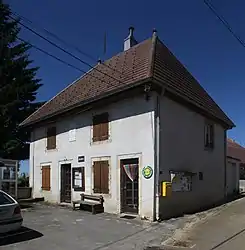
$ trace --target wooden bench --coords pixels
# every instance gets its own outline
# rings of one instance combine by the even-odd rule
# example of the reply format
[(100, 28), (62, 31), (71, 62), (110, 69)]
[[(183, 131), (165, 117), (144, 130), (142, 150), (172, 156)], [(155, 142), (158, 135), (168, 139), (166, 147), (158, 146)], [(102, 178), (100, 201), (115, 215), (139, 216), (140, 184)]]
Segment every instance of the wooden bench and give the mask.
[(104, 208), (103, 206), (104, 200), (102, 195), (98, 196), (94, 195), (83, 194), (83, 193), (79, 196), (81, 196), (81, 200), (73, 201), (73, 209), (74, 211), (76, 209), (76, 205), (79, 204), (79, 208), (82, 209), (83, 209), (87, 206), (91, 207), (92, 211), (92, 214), (101, 213), (99, 212), (104, 212)]

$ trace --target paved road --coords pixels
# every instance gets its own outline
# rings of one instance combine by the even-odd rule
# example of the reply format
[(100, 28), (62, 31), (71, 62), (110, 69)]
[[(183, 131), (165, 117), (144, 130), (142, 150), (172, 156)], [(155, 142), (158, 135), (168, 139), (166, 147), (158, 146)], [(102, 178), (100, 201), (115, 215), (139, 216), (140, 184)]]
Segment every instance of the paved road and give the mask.
[(187, 239), (191, 244), (196, 246), (191, 250), (244, 250), (245, 248), (245, 198), (232, 202), (222, 209), (219, 212), (216, 216), (210, 218), (196, 227), (189, 235)]
[(173, 220), (165, 223), (155, 224), (146, 223), (136, 219), (132, 220), (122, 219), (109, 214), (93, 215), (91, 213), (83, 211), (73, 211), (67, 208), (55, 207), (44, 205), (36, 205), (34, 209), (30, 209), (24, 213), (24, 228), (16, 234), (0, 235), (0, 249), (9, 250), (41, 250), (46, 249), (59, 250), (63, 249), (74, 250), (78, 249), (81, 250), (120, 249), (145, 249), (145, 247), (152, 244), (156, 245), (173, 233), (176, 228), (180, 226), (182, 220)]

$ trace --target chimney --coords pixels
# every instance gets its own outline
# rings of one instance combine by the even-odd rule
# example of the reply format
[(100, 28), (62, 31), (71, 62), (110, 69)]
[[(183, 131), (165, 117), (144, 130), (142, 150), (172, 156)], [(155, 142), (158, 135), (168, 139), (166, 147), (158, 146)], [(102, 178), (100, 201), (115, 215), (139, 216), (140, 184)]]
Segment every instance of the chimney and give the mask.
[(129, 34), (127, 38), (125, 39), (124, 40), (124, 51), (128, 50), (129, 49), (135, 45), (137, 44), (137, 42), (133, 35), (134, 29), (135, 28), (131, 27), (129, 29)]

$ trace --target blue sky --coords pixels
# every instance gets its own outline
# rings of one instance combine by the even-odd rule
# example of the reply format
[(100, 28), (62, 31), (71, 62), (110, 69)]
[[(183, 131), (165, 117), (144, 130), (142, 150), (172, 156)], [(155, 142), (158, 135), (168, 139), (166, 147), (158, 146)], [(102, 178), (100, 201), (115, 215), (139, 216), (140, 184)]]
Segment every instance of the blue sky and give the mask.
[[(65, 40), (77, 46), (82, 50), (96, 58), (101, 57), (103, 53), (103, 40), (104, 32), (107, 31), (107, 58), (123, 50), (123, 39), (127, 36), (129, 26), (134, 26), (137, 40), (141, 41), (151, 36), (153, 27), (157, 29), (159, 37), (187, 68), (235, 123), (237, 127), (227, 133), (230, 137), (245, 145), (245, 134), (243, 130), (245, 123), (245, 118), (243, 114), (245, 87), (245, 48), (238, 43), (201, 0), (180, 0), (148, 1), (144, 3), (138, 0), (132, 1), (98, 1), (92, 0), (88, 1), (74, 0), (69, 1), (59, 0), (45, 0), (39, 1), (27, 0), (23, 1), (9, 0), (5, 2), (10, 4), (13, 11), (28, 18), (55, 33)], [(61, 90), (82, 74), (81, 73), (52, 59), (41, 53), (32, 49), (30, 55), (35, 65), (40, 67), (38, 74), (44, 85), (38, 93), (38, 100), (47, 100)], [(232, 1), (224, 0), (212, 0), (213, 4), (230, 23), (236, 32), (245, 40), (245, 2), (241, 0)], [(26, 30), (21, 30), (21, 37), (67, 61), (85, 70), (89, 69)], [(75, 51), (71, 50), (78, 57), (91, 63), (92, 61)], [(23, 170), (27, 170), (27, 162)]]

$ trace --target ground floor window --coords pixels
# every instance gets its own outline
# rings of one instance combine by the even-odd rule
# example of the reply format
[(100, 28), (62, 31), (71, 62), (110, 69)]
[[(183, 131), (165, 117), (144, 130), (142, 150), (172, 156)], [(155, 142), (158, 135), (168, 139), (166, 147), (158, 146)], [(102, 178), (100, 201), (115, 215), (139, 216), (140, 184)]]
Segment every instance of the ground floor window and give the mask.
[(93, 169), (94, 183), (94, 187), (93, 189), (94, 193), (108, 194), (109, 192), (109, 162), (106, 160), (102, 161), (94, 161), (93, 164)]
[(50, 165), (46, 165), (48, 166), (42, 166), (42, 190), (50, 191), (51, 188), (49, 187), (51, 186), (50, 183)]

